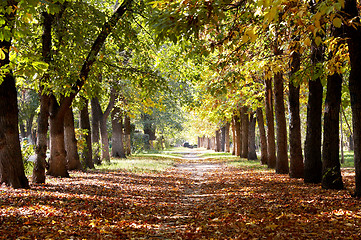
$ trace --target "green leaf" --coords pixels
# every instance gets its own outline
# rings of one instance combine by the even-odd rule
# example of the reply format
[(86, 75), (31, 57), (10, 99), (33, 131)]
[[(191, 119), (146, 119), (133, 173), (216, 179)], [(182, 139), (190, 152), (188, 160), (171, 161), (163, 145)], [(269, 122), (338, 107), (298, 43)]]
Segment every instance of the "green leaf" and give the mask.
[(1, 48), (0, 50), (0, 60), (4, 60), (6, 56), (3, 50)]

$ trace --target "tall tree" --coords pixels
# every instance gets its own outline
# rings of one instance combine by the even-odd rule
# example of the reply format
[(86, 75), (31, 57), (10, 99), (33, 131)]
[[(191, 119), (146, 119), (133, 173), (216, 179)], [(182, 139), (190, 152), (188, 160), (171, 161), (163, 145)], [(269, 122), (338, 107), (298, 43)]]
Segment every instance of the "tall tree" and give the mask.
[(345, 0), (345, 8), (344, 10), (348, 17), (354, 21), (351, 25), (346, 28), (348, 48), (349, 48), (350, 61), (351, 69), (349, 79), (349, 87), (351, 99), (352, 116), (353, 130), (354, 156), (355, 168), (355, 180), (356, 184), (355, 195), (357, 197), (361, 197), (361, 82), (360, 78), (361, 74), (361, 45), (360, 41), (361, 37), (361, 31), (358, 6), (357, 0)]
[(77, 140), (75, 135), (74, 118), (72, 107), (70, 107), (66, 112), (64, 118), (64, 134), (65, 146), (67, 154), (67, 164), (68, 170), (81, 170), (82, 168), (78, 152), (77, 144)]
[(248, 156), (248, 152), (249, 148), (248, 144), (249, 132), (249, 119), (248, 108), (245, 106), (243, 106), (241, 110), (241, 126), (242, 132), (241, 130), (242, 142), (242, 148), (241, 157), (243, 158), (247, 158)]
[(264, 126), (264, 121), (263, 112), (261, 108), (257, 108), (256, 113), (257, 121), (260, 134), (261, 155), (261, 163), (263, 164), (267, 164), (268, 161), (267, 142), (266, 134)]
[(112, 126), (112, 154), (111, 152), (112, 157), (122, 158), (126, 158), (126, 156), (124, 146), (123, 122), (123, 118), (120, 111), (119, 107), (114, 107), (112, 113), (111, 112)]
[(265, 82), (266, 87), (265, 98), (265, 102), (267, 129), (267, 134), (268, 158), (268, 162), (267, 164), (269, 168), (275, 168), (276, 166), (276, 146), (275, 141), (274, 124), (273, 103), (273, 98), (272, 83), (271, 79), (266, 79)]
[(248, 157), (246, 157), (250, 160), (257, 160), (256, 148), (255, 135), (256, 118), (254, 116), (255, 113), (254, 112), (250, 114), (249, 127), (248, 148), (249, 146)]
[(312, 40), (311, 51), (311, 58), (312, 70), (314, 78), (309, 80), (308, 85), (309, 89), (308, 93), (307, 116), (307, 124), (306, 137), (304, 149), (304, 183), (320, 183), (322, 178), (321, 144), (322, 123), (321, 119), (322, 115), (322, 108), (323, 88), (320, 77), (319, 71), (321, 71), (321, 65), (324, 58), (323, 55), (323, 45), (318, 45)]
[(290, 157), (290, 171), (289, 173), (291, 178), (303, 178), (304, 174), (304, 169), (302, 152), (301, 135), (301, 123), (299, 109), (299, 94), (300, 88), (295, 81), (295, 76), (297, 72), (300, 68), (300, 55), (296, 48), (291, 55), (291, 68), (289, 86), (289, 108), (290, 112), (289, 133)]
[(92, 169), (94, 168), (94, 163), (92, 157), (92, 151), (91, 132), (89, 116), (88, 105), (88, 100), (84, 98), (82, 98), (84, 102), (82, 109), (80, 109), (80, 121), (79, 119), (80, 124), (79, 124), (81, 129), (85, 132), (85, 145), (82, 154), (85, 164), (86, 167)]
[[(1, 27), (6, 34), (2, 34), (0, 38), (0, 46), (3, 56), (0, 57), (0, 64), (1, 70), (0, 79), (1, 83), (0, 88), (0, 183), (4, 183), (14, 188), (29, 188), (28, 180), (25, 175), (20, 146), (19, 136), (18, 121), (17, 90), (16, 92), (15, 80), (9, 65), (10, 61), (9, 54), (12, 46), (11, 37), (4, 37), (7, 36), (12, 36), (11, 31), (13, 30), (18, 1), (12, 0), (8, 0), (0, 2), (0, 13), (3, 14)], [(3, 70), (8, 69), (8, 72)]]

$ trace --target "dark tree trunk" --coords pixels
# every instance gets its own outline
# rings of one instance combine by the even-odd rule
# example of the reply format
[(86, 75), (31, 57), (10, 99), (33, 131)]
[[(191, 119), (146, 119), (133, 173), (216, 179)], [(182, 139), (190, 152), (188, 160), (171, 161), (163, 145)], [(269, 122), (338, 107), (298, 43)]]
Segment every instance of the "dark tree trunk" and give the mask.
[(30, 118), (26, 120), (26, 136), (29, 137), (29, 142), (32, 144), (36, 143), (32, 140), (34, 139), (33, 135), (32, 126), (33, 126), (34, 114), (32, 114), (28, 117)]
[(241, 138), (241, 133), (240, 120), (238, 116), (236, 115), (234, 116), (235, 130), (235, 134), (236, 140), (234, 144), (235, 148), (235, 155), (237, 156), (241, 156), (242, 145)]
[[(46, 167), (47, 138), (48, 130), (49, 111), (50, 97), (43, 92), (44, 87), (40, 83), (40, 111), (38, 117), (37, 143), (36, 152), (36, 159), (34, 163), (33, 174), (32, 179), (34, 183), (45, 183), (46, 177), (45, 175)], [(53, 20), (53, 16), (47, 13), (48, 12), (43, 12), (43, 23), (42, 48), (42, 55), (44, 62), (49, 64), (51, 61), (51, 45), (52, 43), (51, 32)], [(43, 77), (43, 83), (49, 82), (50, 78), (49, 73), (45, 73)]]
[[(322, 127), (321, 123), (322, 111), (322, 107), (323, 89), (320, 78), (316, 78), (315, 80), (309, 80), (309, 89), (307, 111), (307, 127), (305, 144), (304, 151), (304, 183), (320, 183), (322, 178), (321, 144), (321, 139)], [(311, 52), (311, 59), (313, 66), (313, 71), (317, 73), (320, 69), (319, 70), (319, 65), (323, 58), (323, 50), (322, 46), (317, 47), (313, 42)]]
[(92, 117), (91, 138), (92, 142), (93, 158), (93, 162), (98, 165), (101, 164), (100, 153), (100, 127), (101, 111), (99, 102), (97, 98), (92, 98), (91, 101), (91, 111)]
[(254, 113), (251, 113), (250, 116), (249, 124), (248, 145), (249, 149), (248, 154), (248, 159), (251, 160), (257, 160), (256, 147), (255, 138), (255, 134), (256, 118), (254, 117)]
[(50, 99), (48, 95), (44, 94), (40, 96), (40, 110), (38, 118), (37, 144), (36, 149), (36, 159), (34, 163), (33, 173), (32, 178), (33, 183), (45, 183), (46, 178), (45, 174), (46, 168), (47, 137), (48, 131), (49, 107)]
[(235, 124), (235, 117), (233, 117), (232, 120), (231, 125), (232, 123), (231, 127), (232, 125), (232, 140), (233, 146), (232, 151), (232, 155), (236, 155), (236, 139)]
[(248, 108), (244, 106), (243, 108), (242, 106), (241, 114), (242, 134), (241, 132), (242, 138), (242, 148), (241, 157), (243, 158), (247, 158), (248, 156), (248, 152), (249, 148), (248, 143), (248, 137), (249, 123), (249, 119)]
[(221, 135), (220, 130), (216, 130), (218, 131), (215, 131), (215, 150), (216, 152), (220, 152), (221, 150)]
[(208, 136), (207, 141), (207, 150), (210, 150), (211, 148), (211, 140)]
[(131, 124), (130, 117), (126, 115), (125, 114), (124, 125), (124, 129), (125, 147), (125, 152), (127, 156), (131, 155)]
[(261, 108), (257, 108), (256, 113), (258, 125), (259, 130), (260, 134), (261, 155), (261, 163), (263, 164), (267, 164), (268, 161), (267, 142), (266, 134), (264, 126), (264, 122), (263, 113)]
[[(353, 141), (355, 169), (355, 183), (356, 181), (355, 197), (361, 197), (361, 78), (361, 45), (360, 41), (361, 37), (361, 30), (360, 25), (347, 27), (347, 40), (349, 51), (351, 68), (349, 80), (349, 87), (351, 99), (352, 116), (353, 128)], [(356, 19), (359, 15), (357, 4), (357, 0), (345, 0), (345, 11), (351, 19), (354, 18)], [(357, 24), (360, 24), (360, 21), (358, 17)]]
[(118, 107), (115, 107), (112, 112), (112, 117), (111, 115), (112, 121), (112, 157), (121, 158), (126, 158), (123, 141), (123, 122), (120, 110)]
[[(24, 167), (22, 159), (19, 137), (18, 120), (17, 91), (16, 92), (15, 81), (11, 71), (4, 74), (3, 81), (0, 86), (0, 183), (3, 183), (14, 188), (29, 188), (28, 180), (25, 175)], [(1, 9), (3, 14), (3, 20), (6, 20), (4, 25), (12, 29), (14, 25), (15, 12), (17, 1), (12, 1), (8, 0), (3, 9)], [(0, 49), (4, 49), (5, 58), (0, 60), (0, 67), (6, 68), (9, 63), (9, 53), (11, 45), (11, 41), (2, 40), (0, 43)], [(15, 9), (10, 14), (4, 10), (8, 7)]]
[(303, 178), (304, 174), (304, 170), (302, 150), (301, 139), (301, 124), (299, 110), (299, 95), (300, 87), (293, 84), (294, 74), (299, 70), (300, 66), (300, 55), (298, 52), (294, 51), (291, 56), (291, 72), (289, 84), (289, 101), (290, 121), (289, 125), (290, 157), (290, 178)]
[(64, 140), (64, 117), (65, 111), (60, 111), (60, 107), (54, 95), (50, 95), (50, 100), (50, 151), (49, 168), (47, 174), (56, 177), (69, 177), (69, 174), (67, 170), (66, 155), (65, 145)]
[(340, 169), (339, 148), (339, 117), (341, 98), (342, 76), (336, 73), (328, 77), (326, 98), (325, 102), (324, 119), (323, 145), (322, 158), (322, 187), (326, 189), (343, 189), (343, 185), (341, 173)]
[(276, 168), (276, 146), (275, 141), (274, 124), (273, 103), (273, 98), (272, 83), (271, 79), (266, 79), (265, 82), (266, 87), (265, 100), (266, 101), (265, 108), (266, 115), (267, 129), (267, 141), (268, 150), (267, 148), (268, 156), (268, 160), (267, 164), (269, 168)]
[(220, 146), (220, 150), (221, 152), (225, 152), (225, 148), (226, 136), (225, 134), (226, 128), (224, 125), (221, 129), (221, 137)]
[(80, 160), (78, 152), (76, 136), (75, 137), (74, 118), (72, 107), (71, 107), (66, 110), (66, 112), (64, 118), (64, 135), (65, 147), (67, 155), (67, 164), (68, 170), (82, 170), (82, 166)]
[(92, 152), (91, 133), (90, 122), (89, 117), (88, 104), (88, 100), (84, 99), (84, 106), (80, 111), (80, 127), (81, 129), (86, 131), (85, 139), (85, 145), (82, 154), (82, 158), (84, 159), (85, 165), (88, 168), (93, 169), (94, 167), (94, 163), (92, 157)]
[(285, 116), (284, 98), (283, 95), (284, 94), (283, 79), (282, 73), (276, 73), (274, 77), (274, 84), (275, 106), (276, 127), (277, 137), (277, 152), (276, 169), (276, 173), (281, 174), (288, 174), (289, 172), (288, 158), (287, 137), (287, 128)]
[(230, 128), (230, 124), (228, 121), (225, 126), (225, 134), (224, 132), (225, 138), (225, 152), (230, 152), (230, 138), (229, 134)]

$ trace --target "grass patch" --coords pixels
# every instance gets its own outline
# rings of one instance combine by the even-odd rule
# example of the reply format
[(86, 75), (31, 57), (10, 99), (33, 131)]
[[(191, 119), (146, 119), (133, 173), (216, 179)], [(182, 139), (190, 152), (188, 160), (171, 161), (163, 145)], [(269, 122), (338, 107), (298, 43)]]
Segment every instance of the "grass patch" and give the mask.
[(167, 158), (143, 157), (139, 157), (133, 156), (135, 157), (129, 157), (126, 159), (118, 159), (112, 158), (110, 163), (104, 163), (101, 165), (95, 166), (95, 170), (102, 170), (106, 171), (113, 170), (123, 170), (136, 173), (159, 172), (165, 171), (167, 169), (174, 166), (174, 160)]
[[(344, 151), (344, 163), (341, 164), (341, 167), (344, 168), (354, 168), (354, 152), (352, 151)], [(340, 161), (341, 159), (341, 153), (340, 155)]]
[(261, 165), (260, 161), (258, 160), (248, 160), (243, 158), (239, 158), (237, 159), (232, 161), (228, 161), (227, 164), (234, 167), (241, 168), (251, 169), (260, 170), (266, 170), (268, 169), (267, 165)]

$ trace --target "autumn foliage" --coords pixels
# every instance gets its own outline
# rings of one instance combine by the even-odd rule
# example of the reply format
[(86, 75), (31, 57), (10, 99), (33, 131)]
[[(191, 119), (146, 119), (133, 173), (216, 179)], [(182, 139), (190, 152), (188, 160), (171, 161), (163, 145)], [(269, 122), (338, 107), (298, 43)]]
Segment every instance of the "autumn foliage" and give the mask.
[(71, 178), (50, 178), (47, 184), (33, 185), (31, 189), (13, 189), (0, 187), (0, 239), (360, 239), (361, 213), (359, 201), (351, 197), (348, 189), (354, 189), (354, 172), (345, 169), (342, 172), (346, 190), (334, 191), (321, 189), (318, 184), (304, 184), (302, 180), (292, 179), (285, 175), (276, 174), (272, 171), (262, 167), (233, 167), (223, 160), (211, 161), (195, 160), (179, 162), (172, 168), (164, 172), (137, 173), (126, 171), (107, 171), (71, 172)]

